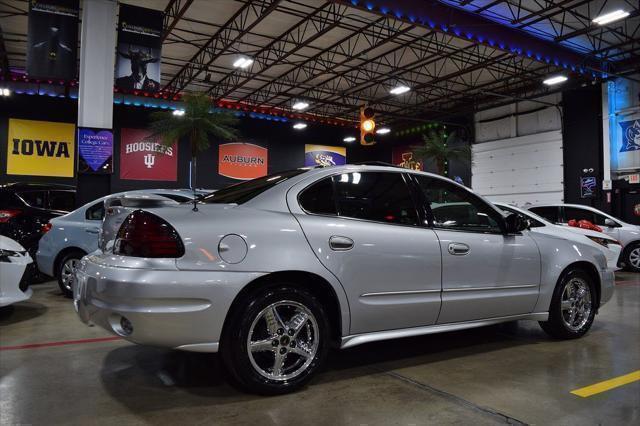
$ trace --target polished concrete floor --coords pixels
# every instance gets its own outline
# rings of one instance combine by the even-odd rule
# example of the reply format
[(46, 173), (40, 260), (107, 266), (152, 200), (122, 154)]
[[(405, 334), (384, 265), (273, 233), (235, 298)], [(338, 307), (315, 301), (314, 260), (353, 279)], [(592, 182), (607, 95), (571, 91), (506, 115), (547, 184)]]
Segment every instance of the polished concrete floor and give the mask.
[(640, 370), (640, 274), (619, 274), (614, 299), (601, 310), (590, 333), (578, 341), (551, 341), (535, 323), (522, 322), (465, 331), (371, 344), (331, 354), (329, 365), (307, 388), (295, 394), (268, 398), (240, 393), (226, 383), (216, 355), (188, 353), (138, 346), (113, 338), (101, 329), (84, 327), (76, 318), (70, 301), (62, 297), (53, 283), (37, 285), (32, 300), (15, 305), (12, 310), (0, 312), (0, 424), (178, 424), (333, 425), (512, 424), (609, 425), (640, 424), (640, 380), (584, 399), (569, 391)]

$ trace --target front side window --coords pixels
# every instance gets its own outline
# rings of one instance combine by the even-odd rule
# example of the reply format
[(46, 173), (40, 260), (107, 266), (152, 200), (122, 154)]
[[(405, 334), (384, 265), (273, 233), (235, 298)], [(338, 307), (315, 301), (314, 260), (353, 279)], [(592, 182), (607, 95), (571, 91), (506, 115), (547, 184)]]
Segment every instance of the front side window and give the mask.
[(333, 176), (334, 191), (338, 212), (340, 216), (392, 224), (413, 225), (418, 225), (418, 215), (409, 189), (401, 173), (385, 172), (352, 172)]
[(460, 188), (441, 179), (437, 179), (424, 176), (416, 176), (419, 185), (428, 201), (433, 217), (433, 224), (435, 228), (474, 232), (480, 232), (501, 233), (499, 213), (466, 189)]
[(553, 223), (559, 223), (558, 216), (558, 207), (552, 206), (547, 207), (533, 207), (529, 209), (529, 210)]
[(65, 191), (51, 190), (49, 193), (49, 201), (50, 209), (55, 210), (69, 212), (75, 209), (75, 193), (72, 191)]

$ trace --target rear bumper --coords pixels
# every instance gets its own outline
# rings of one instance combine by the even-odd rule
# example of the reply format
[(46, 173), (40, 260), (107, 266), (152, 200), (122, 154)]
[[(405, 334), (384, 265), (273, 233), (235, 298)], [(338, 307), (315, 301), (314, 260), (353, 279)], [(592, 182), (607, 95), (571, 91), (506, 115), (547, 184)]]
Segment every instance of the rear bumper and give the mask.
[(208, 271), (188, 271), (141, 269), (106, 266), (100, 263), (99, 256), (84, 257), (76, 273), (76, 286), (74, 290), (74, 305), (81, 320), (88, 324), (95, 324), (134, 343), (203, 352), (216, 352), (227, 313), (235, 297), (246, 284), (263, 274), (251, 273)]

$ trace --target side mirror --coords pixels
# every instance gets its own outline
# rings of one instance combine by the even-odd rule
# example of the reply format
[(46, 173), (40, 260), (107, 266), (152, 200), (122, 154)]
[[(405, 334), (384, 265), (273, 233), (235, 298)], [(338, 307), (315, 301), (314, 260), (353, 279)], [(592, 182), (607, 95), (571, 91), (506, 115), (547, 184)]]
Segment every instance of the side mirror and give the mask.
[(509, 213), (505, 218), (506, 230), (508, 234), (514, 234), (530, 228), (530, 224), (528, 220), (523, 218), (521, 215), (514, 213)]
[(618, 227), (619, 225), (613, 220), (609, 218), (605, 218), (605, 223), (604, 221), (605, 226), (610, 227)]

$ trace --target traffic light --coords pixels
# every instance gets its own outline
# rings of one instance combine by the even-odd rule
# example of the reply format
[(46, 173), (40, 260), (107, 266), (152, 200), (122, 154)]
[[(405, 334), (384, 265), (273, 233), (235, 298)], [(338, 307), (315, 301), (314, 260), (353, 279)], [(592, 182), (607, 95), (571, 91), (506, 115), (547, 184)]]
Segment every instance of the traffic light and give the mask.
[(373, 109), (363, 105), (360, 109), (360, 125), (361, 141), (361, 145), (375, 145), (375, 129), (376, 125), (375, 120), (375, 113)]

